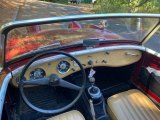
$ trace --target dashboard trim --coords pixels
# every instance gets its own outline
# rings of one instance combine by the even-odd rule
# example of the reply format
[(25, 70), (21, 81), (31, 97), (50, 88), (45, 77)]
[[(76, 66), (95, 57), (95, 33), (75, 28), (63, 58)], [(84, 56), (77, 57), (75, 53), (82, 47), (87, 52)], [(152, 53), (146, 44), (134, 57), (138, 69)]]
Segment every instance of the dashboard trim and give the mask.
[[(144, 46), (128, 45), (121, 45), (117, 46), (109, 46), (105, 47), (97, 48), (88, 49), (74, 52), (70, 52), (71, 55), (76, 56), (81, 55), (94, 53), (107, 51), (116, 50), (124, 49), (128, 49), (132, 50), (133, 49), (135, 50), (146, 51), (146, 48)], [(57, 56), (53, 56), (45, 58), (42, 60), (43, 59), (35, 61), (30, 67), (34, 67), (39, 64), (46, 63), (44, 62), (49, 62), (54, 60), (63, 59), (61, 58), (66, 58), (66, 56), (62, 55), (55, 55)], [(24, 65), (14, 70), (13, 71), (12, 73), (13, 75), (14, 76), (19, 73), (21, 73), (19, 72), (23, 69)]]

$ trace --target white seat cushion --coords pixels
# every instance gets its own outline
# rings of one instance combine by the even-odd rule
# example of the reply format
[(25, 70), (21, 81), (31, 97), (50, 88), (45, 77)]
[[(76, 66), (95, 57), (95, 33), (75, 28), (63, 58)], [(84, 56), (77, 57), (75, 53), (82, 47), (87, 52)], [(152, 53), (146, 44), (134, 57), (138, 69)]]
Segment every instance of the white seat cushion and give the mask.
[(132, 89), (132, 90), (127, 91), (117, 94), (114, 95), (109, 98), (108, 99), (107, 101), (108, 105), (107, 109), (111, 118), (114, 120), (160, 120), (160, 111), (154, 103), (145, 95), (140, 91), (136, 89)]
[(85, 120), (84, 116), (78, 111), (77, 110), (73, 110), (68, 112), (52, 117), (46, 120)]

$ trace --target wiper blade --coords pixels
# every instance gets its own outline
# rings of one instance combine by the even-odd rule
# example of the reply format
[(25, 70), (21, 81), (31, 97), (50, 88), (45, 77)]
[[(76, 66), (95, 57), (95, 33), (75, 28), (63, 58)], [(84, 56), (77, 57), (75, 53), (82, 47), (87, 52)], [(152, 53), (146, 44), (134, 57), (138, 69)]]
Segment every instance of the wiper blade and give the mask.
[(58, 42), (56, 43), (54, 43), (46, 46), (40, 47), (36, 50), (42, 49), (46, 49), (44, 50), (49, 49), (54, 47), (58, 47), (62, 45)]
[[(22, 56), (32, 54), (43, 51), (44, 50), (48, 50), (54, 48), (55, 49), (62, 46), (60, 43), (54, 43), (49, 45), (41, 47), (40, 47), (34, 50), (28, 51), (28, 52), (23, 54)], [(19, 57), (21, 57), (20, 55)]]

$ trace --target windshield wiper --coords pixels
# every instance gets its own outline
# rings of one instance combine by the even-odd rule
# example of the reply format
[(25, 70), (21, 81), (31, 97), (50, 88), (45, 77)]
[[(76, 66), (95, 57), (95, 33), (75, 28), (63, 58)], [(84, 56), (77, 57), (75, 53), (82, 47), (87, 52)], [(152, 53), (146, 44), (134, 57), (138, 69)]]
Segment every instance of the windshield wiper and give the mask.
[(58, 47), (63, 46), (58, 42), (56, 43), (54, 43), (46, 46), (40, 47), (36, 50), (44, 49), (46, 49), (44, 50), (49, 49), (54, 47)]
[[(22, 54), (22, 56), (32, 54), (43, 51), (44, 50), (49, 50), (54, 48), (54, 49), (58, 48), (62, 46), (60, 43), (54, 43), (49, 45), (41, 47), (40, 47), (34, 50), (29, 51), (26, 53)], [(19, 57), (21, 57), (20, 55)]]

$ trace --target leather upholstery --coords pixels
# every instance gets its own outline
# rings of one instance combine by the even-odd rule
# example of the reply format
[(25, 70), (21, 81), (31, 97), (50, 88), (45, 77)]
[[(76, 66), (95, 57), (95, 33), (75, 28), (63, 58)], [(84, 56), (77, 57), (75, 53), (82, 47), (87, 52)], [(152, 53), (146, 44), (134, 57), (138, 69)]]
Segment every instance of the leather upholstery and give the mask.
[(85, 120), (84, 116), (78, 111), (77, 110), (73, 110), (68, 112), (52, 117), (46, 120)]
[(114, 120), (160, 120), (160, 111), (157, 107), (148, 97), (138, 90), (134, 89), (127, 91), (117, 94), (114, 95), (109, 98), (108, 99), (107, 101), (108, 105), (107, 109), (111, 118)]

